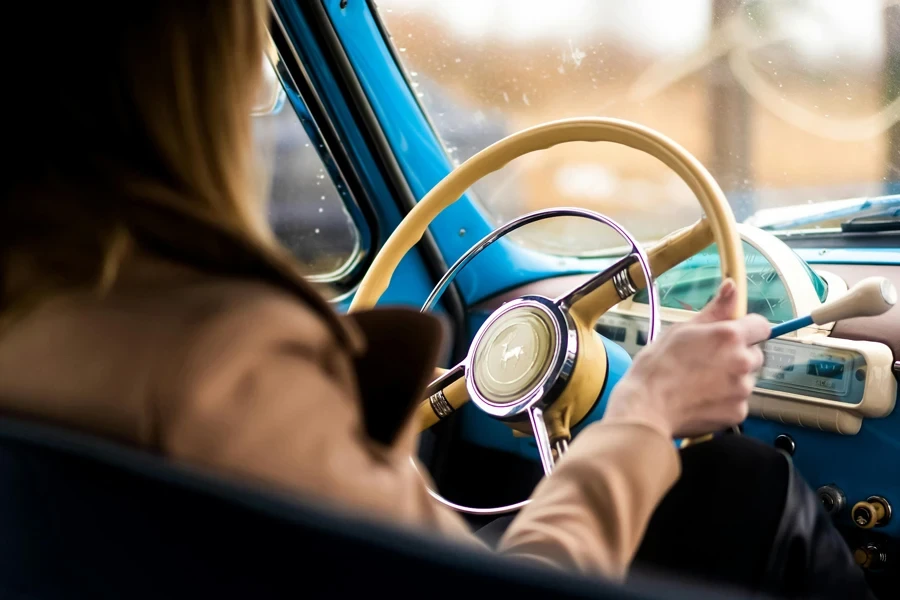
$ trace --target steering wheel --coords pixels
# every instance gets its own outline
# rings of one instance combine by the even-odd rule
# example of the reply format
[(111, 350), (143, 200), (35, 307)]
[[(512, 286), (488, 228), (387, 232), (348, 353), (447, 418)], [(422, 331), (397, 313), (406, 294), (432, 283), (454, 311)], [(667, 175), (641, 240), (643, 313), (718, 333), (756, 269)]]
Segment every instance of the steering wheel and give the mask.
[[(525, 154), (573, 141), (610, 142), (624, 145), (654, 156), (674, 171), (690, 187), (706, 215), (695, 224), (669, 235), (645, 253), (635, 238), (614, 221), (598, 213), (579, 209), (541, 210), (518, 219), (490, 233), (460, 258), (437, 285), (422, 310), (430, 309), (458, 271), (487, 246), (519, 226), (552, 216), (575, 216), (595, 220), (615, 229), (631, 246), (630, 252), (606, 269), (560, 297), (526, 296), (504, 304), (485, 321), (473, 340), (465, 359), (453, 368), (439, 371), (418, 411), (423, 431), (470, 400), (491, 416), (508, 424), (519, 435), (534, 435), (545, 474), (549, 476), (557, 459), (567, 450), (572, 428), (585, 418), (601, 395), (607, 375), (606, 350), (594, 327), (598, 319), (612, 307), (647, 285), (652, 279), (715, 242), (718, 249), (723, 278), (733, 278), (738, 299), (733, 319), (746, 313), (747, 288), (743, 251), (734, 216), (722, 190), (704, 166), (682, 147), (660, 133), (636, 123), (610, 118), (577, 118), (549, 122), (517, 132), (477, 153), (439, 182), (407, 215), (384, 244), (360, 285), (349, 310), (353, 312), (374, 307), (386, 289), (401, 259), (421, 238), (435, 217), (477, 181)], [(651, 315), (647, 341), (653, 341), (659, 329), (659, 301), (652, 285), (648, 289)], [(481, 514), (497, 514), (518, 509), (523, 503), (495, 509), (467, 509), (431, 494), (454, 509)]]

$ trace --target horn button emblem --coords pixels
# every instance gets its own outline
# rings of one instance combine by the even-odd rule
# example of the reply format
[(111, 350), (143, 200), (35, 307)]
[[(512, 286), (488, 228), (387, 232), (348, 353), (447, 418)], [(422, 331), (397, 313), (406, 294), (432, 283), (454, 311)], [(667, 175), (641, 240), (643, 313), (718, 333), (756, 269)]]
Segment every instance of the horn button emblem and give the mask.
[(516, 402), (526, 396), (543, 381), (554, 361), (555, 349), (558, 344), (557, 328), (550, 314), (536, 306), (525, 304), (499, 314), (484, 329), (476, 346), (471, 374), (474, 384), (482, 398), (488, 402), (502, 405)]

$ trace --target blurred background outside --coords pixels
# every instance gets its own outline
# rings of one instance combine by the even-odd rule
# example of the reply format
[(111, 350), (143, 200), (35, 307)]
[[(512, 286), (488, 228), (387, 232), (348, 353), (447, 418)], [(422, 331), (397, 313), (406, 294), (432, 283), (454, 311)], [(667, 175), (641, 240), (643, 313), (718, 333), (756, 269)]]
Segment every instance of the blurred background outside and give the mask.
[[(739, 221), (762, 208), (900, 192), (900, 5), (896, 0), (512, 0), (379, 0), (375, 2), (413, 87), (452, 158), (460, 162), (504, 135), (553, 119), (581, 116), (609, 116), (632, 120), (657, 129), (684, 146), (711, 170), (730, 200)], [(607, 213), (645, 240), (655, 239), (700, 217), (700, 210), (685, 184), (660, 163), (633, 150), (607, 144), (572, 143), (521, 158), (475, 188), (481, 204), (498, 224), (531, 210), (556, 206), (579, 206)], [(528, 245), (559, 253), (589, 253), (615, 242), (592, 224), (565, 218), (529, 227), (519, 239)]]
[[(549, 120), (582, 116), (608, 116), (632, 120), (659, 130), (685, 147), (710, 169), (727, 195), (739, 221), (762, 209), (900, 192), (900, 0), (375, 0), (374, 4), (412, 88), (455, 164), (511, 133)], [(609, 144), (572, 143), (522, 157), (474, 186), (475, 197), (497, 226), (534, 209), (562, 206), (586, 207), (610, 215), (643, 240), (652, 241), (697, 219), (702, 212), (685, 184), (659, 162), (636, 151)], [(256, 118), (258, 138), (271, 180), (271, 217), (277, 233), (313, 274), (336, 278), (360, 253), (360, 234), (308, 133), (309, 116), (296, 113), (289, 103), (278, 113)], [(612, 233), (595, 224), (576, 219), (557, 219), (534, 224), (516, 233), (517, 242), (551, 253), (592, 254), (619, 244)], [(808, 227), (834, 226), (835, 222), (821, 222)]]

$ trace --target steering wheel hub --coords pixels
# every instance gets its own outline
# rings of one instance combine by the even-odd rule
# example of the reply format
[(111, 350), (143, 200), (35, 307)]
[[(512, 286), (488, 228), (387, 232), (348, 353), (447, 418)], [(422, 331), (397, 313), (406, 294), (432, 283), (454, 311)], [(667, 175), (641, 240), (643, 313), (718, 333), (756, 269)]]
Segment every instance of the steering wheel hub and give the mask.
[(506, 304), (489, 318), (477, 333), (470, 350), (466, 377), (470, 395), (480, 408), (498, 418), (515, 420), (519, 417), (526, 419), (525, 411), (537, 403), (547, 405), (555, 399), (554, 391), (570, 376), (577, 348), (577, 336), (566, 315), (552, 300), (538, 296), (528, 296)]
[(483, 396), (499, 404), (507, 404), (524, 394), (545, 374), (550, 358), (548, 350), (555, 345), (556, 334), (544, 314), (529, 306), (505, 314), (494, 322), (486, 333), (486, 341), (476, 350), (473, 374), (475, 384)]

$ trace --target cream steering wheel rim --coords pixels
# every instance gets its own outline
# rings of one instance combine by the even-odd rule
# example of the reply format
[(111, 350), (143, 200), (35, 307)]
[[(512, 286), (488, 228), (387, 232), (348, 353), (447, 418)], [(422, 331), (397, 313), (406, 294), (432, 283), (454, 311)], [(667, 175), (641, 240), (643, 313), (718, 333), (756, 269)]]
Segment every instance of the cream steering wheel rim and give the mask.
[[(632, 248), (641, 255), (641, 263), (622, 267), (615, 275), (626, 277), (630, 294), (646, 285), (651, 274), (656, 277), (714, 242), (717, 246), (723, 278), (734, 279), (737, 297), (733, 319), (746, 313), (747, 285), (742, 243), (731, 208), (716, 181), (700, 162), (678, 144), (652, 129), (627, 121), (605, 118), (581, 118), (550, 122), (518, 132), (482, 150), (445, 177), (415, 206), (387, 240), (365, 276), (350, 306), (350, 313), (374, 307), (388, 286), (392, 276), (403, 257), (421, 238), (435, 217), (480, 179), (525, 154), (572, 141), (612, 142), (627, 146), (655, 157), (674, 171), (692, 190), (706, 216), (693, 226), (669, 235), (645, 253), (636, 245)], [(551, 404), (529, 405), (530, 426), (523, 432), (519, 424), (507, 423), (519, 432), (535, 435), (545, 473), (550, 474), (554, 458), (551, 453), (552, 435), (564, 445), (554, 446), (552, 452), (563, 453), (571, 436), (570, 427), (588, 415), (605, 384), (607, 375), (605, 349), (594, 327), (598, 318), (625, 297), (612, 280), (603, 279), (609, 269), (551, 303), (564, 311), (570, 326), (568, 330), (578, 340), (573, 355), (574, 368), (565, 378), (562, 393), (549, 400)], [(466, 402), (477, 389), (466, 386), (471, 362), (466, 361), (443, 373), (429, 388), (430, 399), (420, 404), (418, 414), (421, 429), (427, 428)], [(520, 508), (530, 501), (492, 509), (474, 509), (451, 503), (429, 488), (429, 492), (436, 500), (458, 511), (476, 514), (503, 514)], [(502, 314), (502, 307), (487, 320), (476, 338)], [(478, 339), (468, 351), (473, 361), (477, 360)], [(482, 399), (478, 399), (479, 407), (486, 410)], [(464, 378), (451, 379), (462, 371)]]
[[(499, 169), (522, 155), (572, 141), (612, 142), (628, 146), (655, 157), (673, 170), (694, 192), (706, 216), (690, 227), (672, 233), (646, 252), (648, 268), (633, 263), (617, 274), (626, 278), (632, 293), (646, 285), (648, 275), (657, 276), (715, 242), (718, 250), (723, 278), (734, 279), (737, 297), (733, 319), (746, 313), (747, 285), (742, 243), (732, 211), (720, 187), (701, 163), (682, 147), (659, 132), (631, 122), (606, 118), (580, 118), (556, 121), (523, 130), (495, 143), (472, 157), (437, 184), (410, 212), (388, 239), (364, 278), (350, 307), (351, 312), (373, 308), (389, 284), (394, 271), (403, 257), (420, 239), (434, 218), (481, 178)], [(605, 279), (608, 269), (583, 285), (591, 289), (571, 290), (572, 297), (560, 297), (568, 324), (564, 327), (578, 340), (571, 361), (575, 369), (563, 375), (561, 392), (545, 406), (542, 439), (567, 440), (571, 435), (571, 428), (587, 416), (599, 396), (606, 379), (606, 351), (594, 327), (600, 316), (625, 298), (612, 280)], [(491, 411), (481, 394), (477, 394), (472, 367), (479, 368), (478, 355), (479, 343), (474, 343), (466, 360), (449, 371), (438, 370), (438, 378), (429, 386), (428, 399), (420, 404), (418, 414), (421, 430), (429, 427), (461, 406), (475, 394), (482, 409)], [(539, 423), (532, 420), (528, 423), (507, 423), (521, 434), (530, 434)], [(530, 395), (520, 396), (516, 410), (524, 407)], [(487, 325), (502, 314), (502, 308), (488, 319)]]
[(703, 209), (713, 240), (717, 245), (723, 278), (732, 278), (736, 284), (737, 297), (735, 319), (746, 312), (747, 290), (742, 248), (733, 213), (719, 185), (705, 167), (692, 155), (677, 143), (653, 129), (624, 120), (596, 117), (558, 120), (535, 126), (513, 134), (480, 151), (446, 176), (411, 210), (390, 236), (366, 273), (351, 303), (349, 311), (354, 312), (374, 307), (383, 294), (401, 260), (421, 239), (430, 224), (439, 213), (456, 201), (477, 181), (523, 155), (572, 141), (611, 142), (630, 147), (655, 157), (671, 169), (688, 185)]

